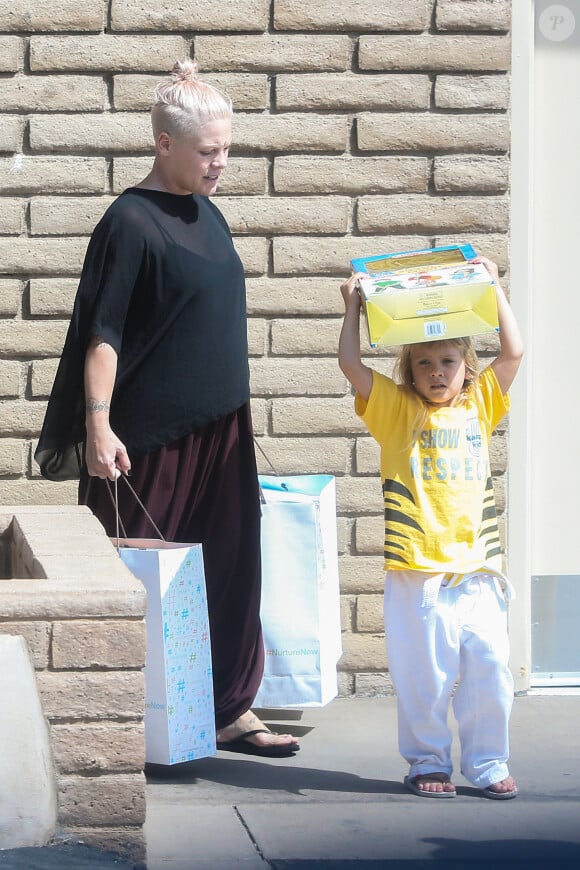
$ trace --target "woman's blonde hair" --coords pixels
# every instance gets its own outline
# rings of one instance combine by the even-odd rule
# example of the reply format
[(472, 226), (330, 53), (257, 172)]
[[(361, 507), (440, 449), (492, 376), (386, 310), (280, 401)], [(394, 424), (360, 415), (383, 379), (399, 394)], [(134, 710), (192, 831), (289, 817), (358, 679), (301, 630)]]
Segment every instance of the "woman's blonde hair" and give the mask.
[[(411, 363), (411, 353), (416, 344), (410, 344), (401, 346), (394, 371), (395, 378), (406, 391), (415, 396), (420, 403), (416, 421), (413, 427), (414, 434), (421, 430), (432, 407), (417, 391), (414, 384)], [(473, 341), (471, 337), (450, 338), (443, 341), (460, 349), (464, 359), (466, 370), (466, 376), (461, 390), (455, 404), (464, 404), (474, 395), (478, 388), (479, 377), (478, 360)], [(440, 341), (424, 342), (428, 346), (440, 344)]]
[(215, 87), (201, 79), (198, 72), (198, 65), (196, 61), (187, 59), (175, 63), (170, 77), (157, 85), (154, 91), (154, 101), (151, 112), (152, 127), (155, 139), (162, 132), (166, 132), (176, 139), (191, 134), (209, 122), (233, 117), (233, 109), (231, 99)]

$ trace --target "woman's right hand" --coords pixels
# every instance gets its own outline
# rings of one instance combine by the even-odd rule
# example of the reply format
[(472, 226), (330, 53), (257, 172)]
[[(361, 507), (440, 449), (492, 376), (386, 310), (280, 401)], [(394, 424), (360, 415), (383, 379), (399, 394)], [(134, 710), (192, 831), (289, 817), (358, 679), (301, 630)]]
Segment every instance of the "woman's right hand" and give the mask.
[(87, 427), (86, 454), (86, 462), (88, 475), (103, 479), (107, 478), (113, 481), (119, 478), (121, 474), (129, 474), (131, 465), (125, 446), (117, 437), (108, 424), (102, 424), (97, 427)]

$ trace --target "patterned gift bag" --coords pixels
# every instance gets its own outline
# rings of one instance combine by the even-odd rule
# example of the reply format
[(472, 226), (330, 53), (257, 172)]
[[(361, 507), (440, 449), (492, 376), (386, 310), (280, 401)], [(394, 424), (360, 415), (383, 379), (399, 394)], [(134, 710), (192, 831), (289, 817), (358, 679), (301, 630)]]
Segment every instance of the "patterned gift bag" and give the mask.
[(156, 540), (131, 540), (132, 546), (120, 546), (119, 554), (132, 573), (142, 581), (147, 591), (147, 611), (146, 700), (145, 729), (147, 762), (169, 765), (214, 755), (216, 751), (212, 674), (209, 627), (202, 550), (201, 545), (172, 544)]

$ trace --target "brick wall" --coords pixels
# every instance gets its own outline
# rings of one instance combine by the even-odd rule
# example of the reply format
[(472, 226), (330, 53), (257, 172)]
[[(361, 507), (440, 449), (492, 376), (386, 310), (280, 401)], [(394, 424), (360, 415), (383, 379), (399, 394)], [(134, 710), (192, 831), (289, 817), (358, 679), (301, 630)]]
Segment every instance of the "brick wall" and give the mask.
[[(218, 201), (231, 226), (247, 272), (253, 406), (256, 432), (275, 467), (283, 473), (325, 472), (337, 475), (344, 641), (340, 691), (365, 693), (388, 690), (382, 626), (381, 505), (377, 450), (353, 415), (351, 394), (335, 360), (341, 312), (339, 285), (351, 257), (466, 240), (507, 269), (510, 21), (511, 0), (228, 0), (176, 4), (173, 0), (54, 0), (48, 3), (0, 0), (0, 71), (2, 75), (0, 153), (0, 503), (74, 502), (75, 486), (41, 481), (31, 458), (63, 338), (89, 233), (114, 196), (148, 172), (152, 143), (147, 108), (152, 86), (182, 56), (194, 54), (208, 78), (231, 94), (236, 110), (232, 158)], [(494, 438), (493, 466), (501, 510), (504, 506), (505, 432)], [(368, 352), (373, 363), (388, 370), (393, 360)], [(484, 355), (494, 352), (493, 340), (479, 343)]]

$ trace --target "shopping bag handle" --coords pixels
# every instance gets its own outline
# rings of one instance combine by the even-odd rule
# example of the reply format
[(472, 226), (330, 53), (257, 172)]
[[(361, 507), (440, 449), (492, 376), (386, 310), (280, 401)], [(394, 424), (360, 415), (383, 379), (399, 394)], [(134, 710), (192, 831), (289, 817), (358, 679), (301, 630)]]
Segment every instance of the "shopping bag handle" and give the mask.
[[(116, 546), (118, 551), (120, 548), (120, 536), (119, 532), (121, 531), (124, 538), (128, 538), (120, 516), (118, 502), (118, 477), (113, 481), (114, 492), (114, 496), (111, 490), (111, 482), (107, 477), (105, 480), (107, 486), (107, 490), (111, 499), (115, 510), (116, 524)], [(130, 483), (126, 474), (120, 474), (121, 478), (123, 479), (158, 535), (161, 541), (165, 542), (165, 538), (154, 521), (137, 493)]]
[[(281, 477), (270, 459), (265, 452), (262, 446), (258, 440), (254, 437), (254, 441), (257, 446), (276, 477)], [(262, 504), (266, 504), (266, 498), (262, 487), (259, 485), (260, 496), (260, 500)], [(280, 484), (282, 489), (287, 490), (287, 485), (283, 482)]]

